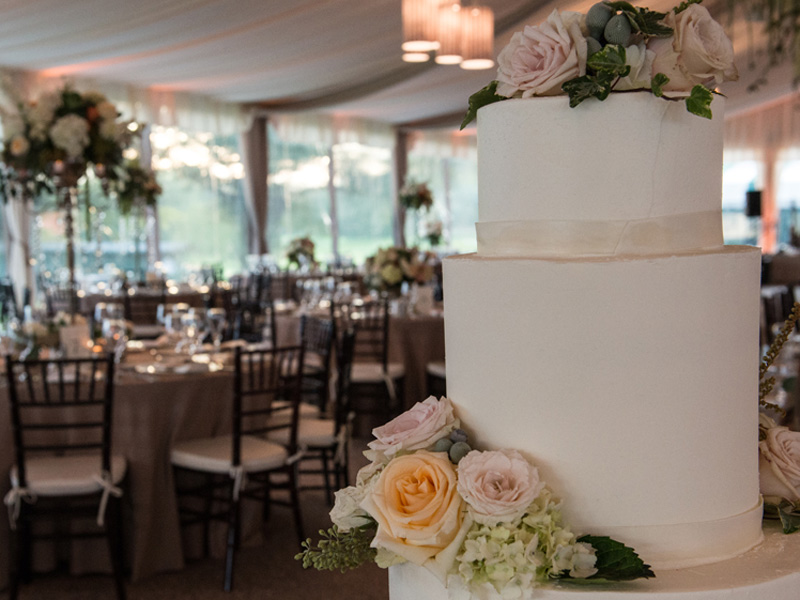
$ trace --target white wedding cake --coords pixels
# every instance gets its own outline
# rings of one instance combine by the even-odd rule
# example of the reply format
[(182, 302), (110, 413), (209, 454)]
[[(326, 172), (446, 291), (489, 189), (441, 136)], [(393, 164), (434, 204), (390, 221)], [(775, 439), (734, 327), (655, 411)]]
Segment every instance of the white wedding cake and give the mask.
[[(760, 253), (758, 248), (722, 245), (721, 190), (723, 99), (713, 100), (713, 120), (688, 114), (683, 103), (664, 101), (647, 92), (621, 93), (604, 102), (588, 100), (573, 110), (562, 96), (507, 100), (482, 107), (478, 113), (479, 198), (478, 252), (444, 260), (447, 389), (475, 448), (516, 448), (537, 466), (542, 478), (563, 501), (563, 516), (574, 532), (610, 536), (633, 547), (656, 572), (656, 578), (606, 587), (537, 588), (535, 598), (653, 598), (796, 598), (798, 566), (786, 568), (795, 578), (776, 581), (780, 553), (762, 545), (762, 510), (758, 474), (758, 397)], [(442, 584), (424, 569), (409, 563), (390, 569), (391, 600), (434, 600), (448, 597)]]

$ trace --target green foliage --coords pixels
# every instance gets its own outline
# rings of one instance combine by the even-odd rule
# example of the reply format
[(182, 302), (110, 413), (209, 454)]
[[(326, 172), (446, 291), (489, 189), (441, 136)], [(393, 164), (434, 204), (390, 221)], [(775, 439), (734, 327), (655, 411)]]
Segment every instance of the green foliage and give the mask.
[(505, 97), (501, 96), (496, 93), (497, 81), (493, 81), (477, 92), (471, 95), (469, 99), (469, 105), (468, 110), (460, 126), (462, 130), (474, 120), (476, 119), (478, 109), (489, 104), (506, 99)]
[(624, 47), (616, 45), (607, 45), (601, 50), (591, 55), (587, 60), (587, 74), (566, 82), (562, 85), (562, 90), (568, 94), (570, 99), (570, 107), (575, 107), (588, 98), (593, 97), (604, 101), (612, 90), (617, 80), (628, 75), (630, 71), (630, 66), (626, 64), (626, 52)]
[(628, 19), (634, 33), (638, 33), (645, 37), (667, 37), (673, 33), (672, 28), (662, 24), (661, 21), (666, 17), (666, 13), (653, 11), (644, 7), (636, 7), (625, 1), (607, 2), (607, 4), (614, 10), (621, 11)]
[(686, 98), (686, 104), (687, 110), (691, 113), (709, 119), (713, 118), (710, 106), (713, 96), (712, 92), (702, 85), (695, 85), (692, 89), (689, 97)]
[(377, 551), (369, 546), (375, 535), (375, 524), (371, 523), (359, 528), (354, 528), (346, 532), (341, 532), (335, 524), (326, 531), (320, 529), (319, 534), (322, 539), (314, 546), (310, 538), (302, 543), (303, 551), (294, 556), (296, 560), (301, 560), (304, 568), (312, 567), (318, 570), (338, 570), (343, 573), (349, 570), (354, 569), (366, 562), (374, 561)]
[(687, 9), (690, 5), (694, 4), (698, 4), (702, 3), (702, 0), (687, 0), (674, 8), (673, 11), (676, 15), (683, 11)]
[(596, 551), (596, 562), (595, 566), (598, 570), (597, 574), (590, 576), (587, 580), (625, 581), (640, 578), (650, 578), (655, 576), (649, 565), (645, 564), (633, 549), (617, 541), (605, 536), (598, 536), (586, 535), (579, 538), (578, 541), (590, 544)]
[(764, 505), (764, 517), (770, 519), (776, 519), (780, 520), (784, 534), (789, 534), (794, 533), (800, 530), (800, 506), (799, 506), (785, 499), (778, 505), (766, 503)]
[(663, 86), (669, 82), (669, 77), (662, 73), (658, 73), (651, 79), (651, 89), (653, 94), (657, 97), (663, 97)]
[(783, 346), (793, 332), (800, 317), (800, 303), (795, 302), (790, 313), (780, 331), (771, 344), (761, 361), (759, 369), (759, 405), (782, 414), (784, 411), (776, 405), (765, 400), (766, 396), (770, 393), (774, 386), (775, 382), (775, 377), (764, 379), (770, 367), (779, 354)]

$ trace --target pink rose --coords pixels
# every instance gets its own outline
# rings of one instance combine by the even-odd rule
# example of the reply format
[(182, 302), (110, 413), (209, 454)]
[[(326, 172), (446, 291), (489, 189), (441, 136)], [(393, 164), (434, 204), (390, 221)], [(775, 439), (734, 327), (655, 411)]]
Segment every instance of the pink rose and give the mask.
[(485, 525), (495, 525), (502, 522), (512, 522), (521, 517), (544, 488), (544, 483), (539, 480), (538, 470), (533, 466), (516, 450), (471, 451), (458, 463), (458, 491), (469, 507), (474, 520)]
[(662, 88), (667, 91), (688, 91), (698, 83), (712, 88), (726, 81), (734, 81), (738, 79), (738, 72), (734, 63), (734, 53), (732, 44), (721, 25), (712, 18), (707, 9), (695, 3), (677, 15), (670, 11), (663, 22), (674, 29), (674, 36), (666, 38), (652, 38), (647, 47), (655, 53), (653, 64), (653, 74), (662, 73), (671, 80)]
[(384, 461), (389, 459), (400, 451), (406, 451), (430, 448), (440, 439), (446, 436), (459, 425), (454, 416), (452, 403), (449, 399), (443, 398), (439, 400), (432, 396), (424, 401), (416, 404), (410, 409), (372, 432), (376, 439), (368, 444), (372, 452), (366, 450), (365, 454), (370, 460)]
[(787, 427), (775, 426), (766, 430), (766, 439), (759, 442), (760, 458), (760, 485), (762, 496), (774, 496), (794, 501), (800, 501), (800, 432), (791, 431)]
[(577, 13), (566, 12), (562, 16), (555, 9), (541, 26), (526, 26), (523, 31), (515, 33), (510, 42), (501, 52), (498, 57), (497, 94), (506, 97), (520, 95), (524, 98), (534, 96), (562, 94), (561, 85), (566, 81), (585, 74), (587, 53), (587, 44), (580, 27), (582, 16)]

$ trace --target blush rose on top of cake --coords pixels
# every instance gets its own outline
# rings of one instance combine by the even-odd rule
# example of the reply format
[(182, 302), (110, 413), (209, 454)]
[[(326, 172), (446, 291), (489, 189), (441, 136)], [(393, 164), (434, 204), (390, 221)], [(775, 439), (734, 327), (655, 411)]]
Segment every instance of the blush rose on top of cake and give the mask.
[(297, 558), (307, 567), (342, 571), (372, 560), (382, 568), (408, 561), (432, 571), (445, 585), (451, 598), (476, 593), (485, 598), (529, 598), (536, 587), (549, 580), (627, 580), (654, 575), (633, 550), (607, 537), (577, 536), (561, 521), (560, 503), (540, 478), (537, 468), (518, 451), (511, 449), (480, 451), (471, 447), (450, 399), (430, 397), (372, 432), (375, 437), (364, 454), (371, 462), (358, 472), (355, 484), (337, 492), (330, 515), (334, 527), (320, 533), (323, 539), (315, 546), (309, 538)]
[(575, 107), (589, 98), (605, 100), (611, 92), (649, 90), (656, 96), (671, 100), (683, 100), (691, 113), (707, 118), (712, 116), (710, 107), (715, 88), (724, 82), (738, 80), (732, 44), (724, 29), (697, 0), (687, 0), (667, 13), (657, 12), (622, 1), (596, 3), (584, 14), (554, 10), (545, 22), (537, 26), (530, 25), (513, 34), (511, 41), (499, 54), (497, 78), (470, 98), (468, 111), (462, 123), (462, 129), (475, 119), (479, 107), (510, 98), (528, 98), (534, 96), (569, 95), (570, 106)]

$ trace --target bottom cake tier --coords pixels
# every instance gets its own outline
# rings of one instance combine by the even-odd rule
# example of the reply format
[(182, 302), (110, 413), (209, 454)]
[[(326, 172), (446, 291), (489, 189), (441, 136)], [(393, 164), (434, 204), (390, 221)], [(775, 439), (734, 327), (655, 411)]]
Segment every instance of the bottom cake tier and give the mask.
[[(764, 542), (750, 551), (735, 558), (712, 564), (685, 569), (657, 571), (654, 579), (590, 585), (549, 584), (533, 590), (531, 598), (535, 600), (797, 600), (800, 591), (800, 533), (788, 535), (782, 533), (776, 523), (766, 523)], [(425, 569), (409, 562), (389, 568), (390, 600), (448, 600), (447, 591), (439, 580)]]
[(484, 258), (473, 254), (449, 258), (444, 262), (447, 389), (476, 449), (512, 448), (523, 452), (563, 504), (564, 521), (577, 534), (607, 535), (632, 547), (655, 569), (679, 569), (728, 559), (748, 551), (761, 541), (761, 509), (758, 485), (758, 345), (760, 252), (751, 247), (725, 247), (701, 252), (641, 258), (539, 260), (526, 258)]

